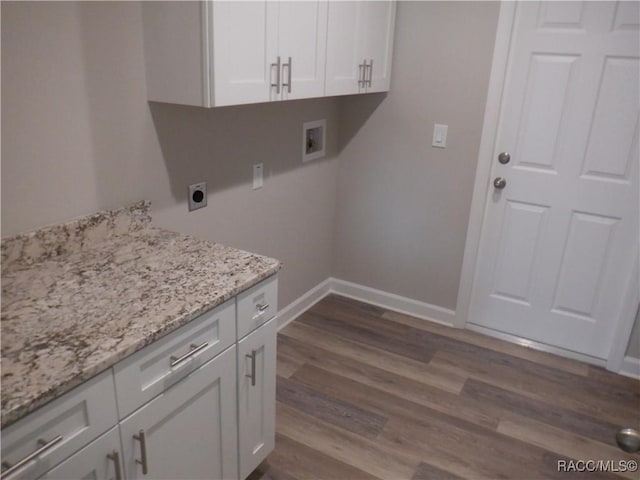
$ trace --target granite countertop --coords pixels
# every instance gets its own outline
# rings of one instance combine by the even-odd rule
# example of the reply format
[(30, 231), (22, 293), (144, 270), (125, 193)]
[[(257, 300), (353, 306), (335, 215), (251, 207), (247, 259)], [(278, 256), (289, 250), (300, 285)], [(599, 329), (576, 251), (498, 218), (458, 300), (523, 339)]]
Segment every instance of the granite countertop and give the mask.
[(276, 260), (153, 227), (149, 215), (149, 203), (142, 202), (123, 209), (99, 213), (70, 223), (2, 241), (1, 384), (1, 426), (6, 426), (113, 365), (117, 362), (278, 271), (281, 264)]

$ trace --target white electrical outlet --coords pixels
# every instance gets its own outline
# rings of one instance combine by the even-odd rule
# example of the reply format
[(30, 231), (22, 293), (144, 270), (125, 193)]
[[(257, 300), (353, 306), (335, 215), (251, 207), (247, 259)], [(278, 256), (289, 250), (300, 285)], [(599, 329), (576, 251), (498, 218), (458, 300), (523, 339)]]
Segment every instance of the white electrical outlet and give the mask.
[(188, 199), (189, 203), (189, 212), (207, 206), (207, 201), (206, 182), (201, 182), (196, 184), (191, 185), (188, 187), (189, 197)]
[(253, 167), (253, 189), (259, 189), (263, 187), (263, 163), (258, 163), (260, 164), (255, 164)]

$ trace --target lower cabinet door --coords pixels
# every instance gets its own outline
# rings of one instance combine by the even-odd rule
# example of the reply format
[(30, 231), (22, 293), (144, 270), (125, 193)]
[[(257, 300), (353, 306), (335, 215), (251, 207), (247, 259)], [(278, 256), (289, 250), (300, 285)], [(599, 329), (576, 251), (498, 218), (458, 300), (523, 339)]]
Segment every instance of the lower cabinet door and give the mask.
[(240, 341), (238, 345), (238, 397), (239, 413), (238, 417), (239, 425), (238, 431), (239, 439), (239, 471), (241, 480), (246, 478), (273, 449), (275, 444), (275, 402), (276, 362), (276, 335), (277, 319), (273, 318)]
[(115, 427), (79, 451), (45, 474), (39, 479), (48, 480), (92, 479), (99, 480), (123, 480), (120, 450), (120, 440), (118, 428)]
[(126, 479), (228, 479), (237, 477), (236, 372), (236, 349), (234, 345), (204, 365), (126, 418), (120, 425), (126, 475)]

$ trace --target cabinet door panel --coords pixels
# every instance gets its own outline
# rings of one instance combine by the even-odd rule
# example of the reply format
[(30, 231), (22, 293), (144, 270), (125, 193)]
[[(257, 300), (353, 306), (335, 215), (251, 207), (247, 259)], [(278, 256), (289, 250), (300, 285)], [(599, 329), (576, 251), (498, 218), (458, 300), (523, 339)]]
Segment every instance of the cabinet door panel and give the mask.
[[(121, 469), (120, 442), (118, 428), (114, 428), (91, 443), (50, 471), (40, 478), (40, 480), (56, 480), (85, 479), (106, 480), (116, 478), (116, 469), (115, 460), (119, 462)], [(112, 455), (111, 459), (106, 455)]]
[(196, 106), (210, 107), (208, 73), (208, 59), (201, 55), (205, 39), (204, 24), (202, 20), (203, 6), (199, 2), (164, 1), (160, 2), (142, 2), (142, 13), (144, 40), (147, 92), (148, 100)]
[(326, 82), (325, 91), (327, 96), (351, 94), (364, 91), (358, 81), (360, 77), (359, 65), (363, 63), (364, 57), (361, 56), (361, 32), (363, 20), (363, 2), (352, 1), (344, 2), (330, 2), (328, 9), (327, 45), (326, 66)]
[[(236, 377), (236, 350), (235, 345), (203, 366), (134, 413), (120, 424), (127, 479), (201, 479), (236, 478), (237, 472)], [(140, 430), (144, 430), (148, 473), (143, 475), (141, 465), (135, 460), (141, 460), (142, 447), (140, 440), (135, 439), (134, 435), (140, 436)]]
[[(291, 2), (279, 2), (279, 53), (283, 62), (287, 62), (290, 56), (292, 60), (291, 75), (292, 89), (289, 93), (287, 88), (283, 88), (282, 99), (294, 99), (324, 96), (324, 87), (326, 52), (327, 26), (327, 10), (328, 4), (326, 0), (319, 1)], [(288, 83), (289, 72), (285, 66), (283, 70), (283, 83)]]
[[(246, 478), (273, 449), (275, 444), (275, 423), (276, 335), (277, 319), (273, 318), (238, 343), (238, 379), (239, 431), (239, 452), (240, 478)], [(255, 354), (255, 362), (251, 359)]]
[(385, 91), (389, 90), (395, 18), (396, 3), (392, 1), (368, 1), (362, 3), (363, 15), (364, 19), (362, 33), (362, 57), (368, 61), (374, 60), (371, 74), (371, 85), (367, 86), (368, 93)]
[(208, 4), (208, 22), (210, 26), (209, 33), (213, 39), (213, 46), (208, 53), (213, 56), (208, 64), (216, 66), (210, 74), (213, 79), (214, 101), (215, 106), (264, 102), (270, 99), (272, 77), (276, 74), (271, 64), (277, 61), (277, 23), (278, 5), (268, 1), (250, 1), (244, 2), (216, 1)]

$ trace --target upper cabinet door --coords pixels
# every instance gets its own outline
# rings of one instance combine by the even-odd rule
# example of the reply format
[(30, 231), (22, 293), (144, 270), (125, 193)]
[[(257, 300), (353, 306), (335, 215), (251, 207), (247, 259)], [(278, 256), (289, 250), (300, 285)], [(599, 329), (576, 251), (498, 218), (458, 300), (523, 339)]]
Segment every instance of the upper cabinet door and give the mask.
[(364, 18), (362, 32), (362, 55), (369, 66), (367, 68), (365, 83), (367, 93), (388, 91), (390, 86), (391, 66), (395, 19), (396, 3), (392, 1), (369, 1), (362, 3), (362, 14)]
[(326, 79), (325, 92), (327, 96), (352, 94), (361, 92), (362, 82), (362, 32), (364, 18), (363, 14), (364, 2), (354, 1), (338, 2), (334, 1), (329, 3), (328, 14), (326, 72)]
[(328, 1), (287, 1), (279, 2), (278, 54), (281, 58), (281, 99), (296, 99), (324, 96), (325, 65), (327, 34), (327, 19)]
[(264, 102), (274, 99), (275, 87), (270, 86), (277, 80), (278, 4), (270, 1), (250, 1), (246, 2), (217, 1), (204, 3), (207, 17), (209, 41), (204, 43), (207, 47), (208, 63), (211, 69), (210, 76), (213, 80), (211, 88), (213, 95), (211, 106), (220, 106)]
[(326, 95), (338, 95), (385, 91), (389, 89), (396, 5), (394, 1), (357, 1), (353, 2), (331, 2), (329, 6), (326, 75)]
[(145, 65), (146, 69), (147, 98), (152, 101), (207, 107), (211, 106), (209, 84), (209, 58), (204, 40), (207, 36), (207, 26), (203, 19), (206, 5), (199, 2), (165, 1), (157, 2), (142, 2), (142, 11)]

